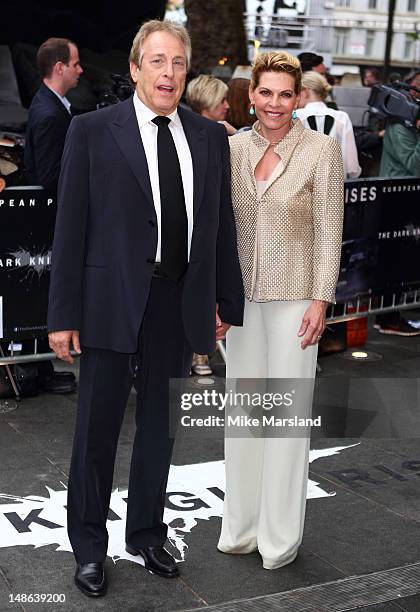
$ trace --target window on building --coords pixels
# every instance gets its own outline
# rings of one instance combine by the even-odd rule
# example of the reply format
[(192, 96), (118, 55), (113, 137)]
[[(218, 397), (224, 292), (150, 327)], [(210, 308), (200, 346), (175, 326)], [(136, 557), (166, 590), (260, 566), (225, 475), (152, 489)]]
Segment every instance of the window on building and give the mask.
[(368, 0), (368, 8), (371, 9), (376, 10), (377, 6), (377, 0)]
[(413, 60), (414, 58), (414, 39), (407, 34), (405, 35), (404, 58), (404, 59)]
[(408, 0), (408, 9), (407, 7), (408, 12), (415, 12), (416, 10), (416, 0)]
[(336, 0), (336, 6), (348, 8), (351, 6), (351, 0)]
[(366, 38), (365, 53), (367, 57), (369, 57), (373, 55), (374, 46), (375, 32), (374, 30), (367, 30), (366, 33)]
[(350, 29), (341, 28), (335, 30), (334, 53), (338, 55), (346, 55), (349, 41), (349, 35)]

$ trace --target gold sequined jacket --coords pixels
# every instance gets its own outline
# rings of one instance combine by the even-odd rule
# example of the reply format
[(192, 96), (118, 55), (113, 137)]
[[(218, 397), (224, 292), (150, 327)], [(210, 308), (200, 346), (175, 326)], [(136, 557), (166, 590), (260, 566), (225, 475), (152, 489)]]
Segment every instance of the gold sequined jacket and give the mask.
[(335, 303), (335, 291), (339, 270), (341, 249), (343, 214), (343, 165), (339, 143), (333, 138), (309, 129), (304, 128), (300, 120), (296, 120), (288, 134), (273, 150), (280, 156), (280, 161), (259, 197), (255, 177), (255, 169), (267, 148), (269, 142), (258, 133), (258, 120), (250, 131), (243, 132), (230, 138), (232, 177), (232, 198), (237, 230), (238, 249), (246, 298), (262, 302), (280, 300), (317, 299)]

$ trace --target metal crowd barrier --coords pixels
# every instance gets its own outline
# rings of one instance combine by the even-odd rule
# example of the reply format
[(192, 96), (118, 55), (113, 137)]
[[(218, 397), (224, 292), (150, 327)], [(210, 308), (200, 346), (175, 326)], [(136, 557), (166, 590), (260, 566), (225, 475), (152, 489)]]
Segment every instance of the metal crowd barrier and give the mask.
[[(362, 297), (350, 300), (342, 304), (338, 304), (330, 306), (330, 312), (327, 317), (327, 323), (336, 323), (350, 321), (370, 315), (380, 314), (397, 310), (420, 308), (420, 289), (386, 295)], [(34, 352), (31, 354), (20, 355), (15, 353), (12, 341), (10, 355), (5, 356), (0, 346), (0, 366), (8, 366), (16, 364), (57, 359), (53, 352), (43, 353), (39, 353), (37, 349), (37, 339), (34, 339)], [(222, 358), (226, 362), (226, 355), (224, 343), (220, 340), (216, 345)], [(71, 354), (76, 357), (77, 355), (73, 350)]]
[(348, 321), (364, 317), (370, 314), (375, 314), (375, 315), (398, 310), (410, 309), (420, 307), (420, 289), (409, 291), (377, 296), (368, 296), (349, 300), (343, 304), (335, 304), (330, 307), (330, 312), (327, 317), (327, 323), (336, 323)]

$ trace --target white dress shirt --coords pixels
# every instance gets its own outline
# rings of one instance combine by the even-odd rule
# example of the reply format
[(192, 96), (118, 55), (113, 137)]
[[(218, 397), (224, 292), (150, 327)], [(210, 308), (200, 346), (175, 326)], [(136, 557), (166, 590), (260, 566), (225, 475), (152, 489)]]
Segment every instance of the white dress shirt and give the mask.
[(53, 89), (47, 86), (57, 97), (62, 103), (70, 115), (71, 113), (71, 104), (69, 100), (64, 96), (62, 96), (59, 94)]
[(340, 144), (342, 152), (345, 178), (356, 178), (360, 176), (361, 170), (358, 161), (358, 157), (352, 124), (350, 118), (346, 112), (329, 108), (324, 102), (310, 102), (303, 108), (296, 111), (298, 117), (302, 122), (306, 128), (311, 129), (306, 117), (315, 116), (317, 131), (323, 133), (324, 130), (325, 116), (330, 114), (334, 119), (334, 123), (331, 130), (328, 135), (335, 138)]
[[(134, 92), (133, 100), (137, 119), (147, 161), (154, 204), (156, 212), (158, 227), (158, 238), (155, 262), (161, 262), (161, 206), (159, 180), (157, 142), (158, 126), (152, 121), (157, 115), (142, 102)], [(175, 144), (180, 166), (188, 224), (188, 260), (189, 262), (193, 228), (193, 167), (191, 154), (178, 112), (176, 110), (168, 116), (170, 120), (169, 127)]]

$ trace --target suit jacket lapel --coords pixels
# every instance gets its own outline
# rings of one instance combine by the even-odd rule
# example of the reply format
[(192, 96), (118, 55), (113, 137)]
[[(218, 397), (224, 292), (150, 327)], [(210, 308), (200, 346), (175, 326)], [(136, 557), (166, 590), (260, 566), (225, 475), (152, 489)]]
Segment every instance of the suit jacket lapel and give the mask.
[(108, 125), (118, 146), (135, 176), (146, 199), (150, 206), (155, 210), (154, 206), (151, 186), (147, 161), (139, 129), (132, 98), (118, 104), (116, 108), (116, 117), (113, 122)]
[(193, 166), (193, 200), (194, 220), (195, 220), (203, 199), (208, 153), (207, 131), (194, 121), (194, 115), (191, 111), (187, 111), (179, 106), (178, 111), (183, 127), (186, 138), (190, 149)]

